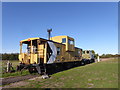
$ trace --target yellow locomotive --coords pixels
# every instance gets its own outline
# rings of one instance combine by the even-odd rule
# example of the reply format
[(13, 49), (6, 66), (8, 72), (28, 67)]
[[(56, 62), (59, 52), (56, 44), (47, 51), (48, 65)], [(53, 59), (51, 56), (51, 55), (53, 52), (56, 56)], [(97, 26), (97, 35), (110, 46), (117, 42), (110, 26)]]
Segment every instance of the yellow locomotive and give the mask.
[(95, 57), (93, 52), (91, 51), (93, 50), (84, 50), (82, 53), (82, 59), (87, 61), (86, 62), (86, 63), (90, 63), (95, 62)]

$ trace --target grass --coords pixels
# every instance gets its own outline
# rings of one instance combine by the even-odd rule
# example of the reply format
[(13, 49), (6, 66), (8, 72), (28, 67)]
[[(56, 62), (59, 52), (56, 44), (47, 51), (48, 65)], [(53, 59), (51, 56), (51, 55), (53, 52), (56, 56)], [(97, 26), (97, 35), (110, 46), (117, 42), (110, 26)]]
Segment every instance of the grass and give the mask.
[(19, 76), (29, 75), (30, 74), (28, 70), (24, 70), (23, 72), (22, 70), (22, 74), (20, 71), (12, 73), (8, 73), (2, 74), (2, 78), (10, 77)]
[(84, 66), (77, 67), (72, 69), (61, 72), (51, 75), (52, 76), (48, 79), (40, 79), (32, 80), (28, 80), (26, 81), (30, 83), (21, 87), (20, 86), (17, 88), (118, 88), (118, 61), (117, 59), (113, 59), (111, 60), (105, 61), (97, 63), (95, 63)]
[[(14, 67), (18, 65), (19, 63), (19, 61), (17, 60), (9, 60), (10, 64), (11, 62), (13, 67)], [(2, 65), (7, 65), (5, 64), (9, 61), (7, 60), (2, 60)], [(1, 62), (1, 61), (0, 60), (0, 62)]]
[[(0, 69), (0, 73), (4, 72), (6, 69), (8, 60), (2, 60), (1, 62), (0, 60), (0, 64), (2, 67)], [(19, 61), (17, 60), (10, 60), (10, 63), (12, 63), (13, 68), (16, 69), (16, 66), (19, 65)]]
[[(9, 73), (5, 73), (0, 76), (0, 77), (4, 78), (8, 77), (19, 76), (27, 75), (31, 74), (27, 71), (29, 70), (24, 70), (24, 72), (23, 70), (21, 74), (21, 72)], [(7, 60), (2, 60), (4, 61), (0, 61), (0, 63), (2, 66), (1, 71), (0, 69), (1, 72), (0, 73), (2, 73), (2, 70), (5, 69), (6, 69), (6, 64), (7, 66), (6, 62), (7, 64)], [(13, 68), (16, 69), (16, 66), (19, 65), (19, 61), (17, 60), (10, 60), (10, 63), (12, 63)]]

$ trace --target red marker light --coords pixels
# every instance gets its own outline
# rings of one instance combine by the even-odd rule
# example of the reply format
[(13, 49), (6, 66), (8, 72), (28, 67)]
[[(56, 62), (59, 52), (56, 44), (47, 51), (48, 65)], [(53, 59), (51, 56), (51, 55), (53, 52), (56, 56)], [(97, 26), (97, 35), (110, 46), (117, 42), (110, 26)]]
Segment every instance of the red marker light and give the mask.
[(27, 40), (30, 41), (30, 39)]

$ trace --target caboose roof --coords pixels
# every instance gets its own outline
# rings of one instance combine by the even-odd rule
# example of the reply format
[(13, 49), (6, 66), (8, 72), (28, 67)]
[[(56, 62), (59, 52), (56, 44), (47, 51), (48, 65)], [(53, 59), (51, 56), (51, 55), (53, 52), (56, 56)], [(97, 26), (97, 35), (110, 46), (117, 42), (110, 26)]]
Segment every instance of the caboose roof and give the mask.
[(19, 42), (24, 42), (29, 40), (33, 40), (40, 39), (39, 37), (34, 37), (36, 38), (30, 38), (22, 40)]

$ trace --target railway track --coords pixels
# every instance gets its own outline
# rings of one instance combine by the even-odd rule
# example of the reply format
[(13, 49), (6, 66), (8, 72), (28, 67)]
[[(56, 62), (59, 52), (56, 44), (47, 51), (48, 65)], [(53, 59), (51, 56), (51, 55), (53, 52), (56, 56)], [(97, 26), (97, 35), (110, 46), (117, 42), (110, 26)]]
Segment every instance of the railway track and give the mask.
[(40, 76), (41, 75), (30, 75), (32, 74), (24, 76), (19, 76), (6, 78), (2, 78), (2, 83), (0, 83), (2, 85), (6, 85), (12, 83), (19, 82), (17, 81), (22, 81), (28, 79), (29, 79)]

